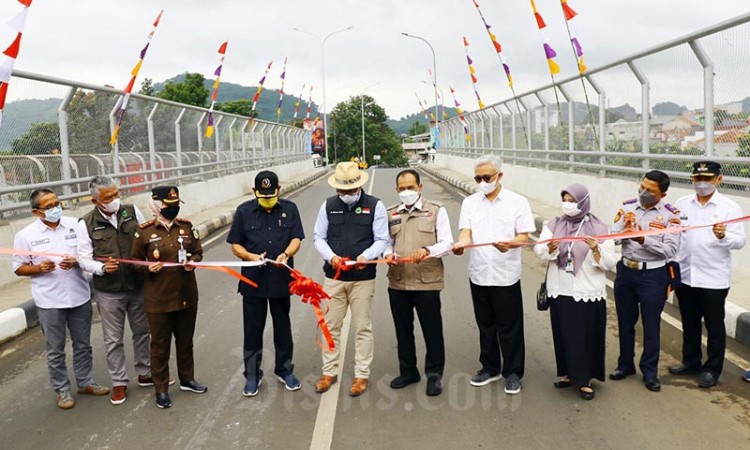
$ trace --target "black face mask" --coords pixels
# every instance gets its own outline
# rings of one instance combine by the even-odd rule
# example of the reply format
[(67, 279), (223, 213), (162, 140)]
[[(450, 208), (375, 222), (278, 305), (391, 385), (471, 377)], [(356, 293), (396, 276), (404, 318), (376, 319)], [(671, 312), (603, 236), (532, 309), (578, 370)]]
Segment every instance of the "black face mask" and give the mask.
[(173, 206), (168, 206), (161, 209), (160, 214), (166, 219), (170, 221), (174, 220), (178, 215), (180, 210), (180, 206), (179, 205), (175, 205)]

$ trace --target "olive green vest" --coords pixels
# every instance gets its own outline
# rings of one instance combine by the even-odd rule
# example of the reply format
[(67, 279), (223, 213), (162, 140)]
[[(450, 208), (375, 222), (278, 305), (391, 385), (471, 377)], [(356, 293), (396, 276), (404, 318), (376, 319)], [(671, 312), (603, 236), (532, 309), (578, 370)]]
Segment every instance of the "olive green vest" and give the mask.
[[(93, 246), (93, 257), (109, 257), (126, 259), (130, 258), (134, 235), (139, 226), (135, 213), (135, 208), (131, 205), (122, 205), (120, 209), (116, 214), (118, 226), (117, 230), (100, 212), (96, 207), (81, 218), (85, 224)], [(120, 264), (118, 272), (93, 277), (94, 289), (109, 292), (129, 292), (138, 290), (142, 287), (143, 281), (142, 276), (134, 271), (130, 264)]]
[[(422, 198), (422, 209), (418, 210), (397, 212), (399, 204), (388, 209), (389, 233), (394, 242), (394, 252), (402, 257), (409, 257), (417, 249), (431, 246), (437, 242), (437, 215), (441, 205)], [(421, 291), (434, 290), (442, 290), (444, 286), (444, 273), (442, 260), (438, 258), (428, 258), (417, 264), (407, 263), (389, 267), (388, 275), (390, 288), (400, 290), (417, 290)]]

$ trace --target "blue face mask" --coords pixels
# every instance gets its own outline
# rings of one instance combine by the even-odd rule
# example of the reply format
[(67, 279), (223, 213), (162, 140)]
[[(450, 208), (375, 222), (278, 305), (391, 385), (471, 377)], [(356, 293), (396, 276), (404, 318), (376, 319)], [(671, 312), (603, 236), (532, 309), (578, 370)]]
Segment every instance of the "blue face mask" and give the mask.
[(45, 217), (45, 221), (52, 223), (56, 223), (60, 221), (63, 211), (61, 206), (57, 206), (45, 211), (44, 210)]

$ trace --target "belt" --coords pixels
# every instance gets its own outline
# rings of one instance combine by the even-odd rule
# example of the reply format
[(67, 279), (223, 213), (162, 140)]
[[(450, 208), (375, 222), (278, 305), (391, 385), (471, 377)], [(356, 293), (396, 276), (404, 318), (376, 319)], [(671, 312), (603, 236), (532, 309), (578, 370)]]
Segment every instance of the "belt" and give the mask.
[(622, 257), (622, 262), (624, 266), (630, 269), (635, 270), (647, 270), (660, 268), (666, 266), (666, 261), (655, 261), (643, 262), (637, 261)]

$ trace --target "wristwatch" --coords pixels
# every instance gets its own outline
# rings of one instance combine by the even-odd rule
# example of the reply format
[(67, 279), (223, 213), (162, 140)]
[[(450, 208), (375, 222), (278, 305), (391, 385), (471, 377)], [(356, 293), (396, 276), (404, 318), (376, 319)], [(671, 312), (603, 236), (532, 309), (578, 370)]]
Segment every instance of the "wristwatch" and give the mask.
[(285, 252), (282, 252), (283, 255), (288, 259), (292, 258), (290, 256), (290, 255)]

